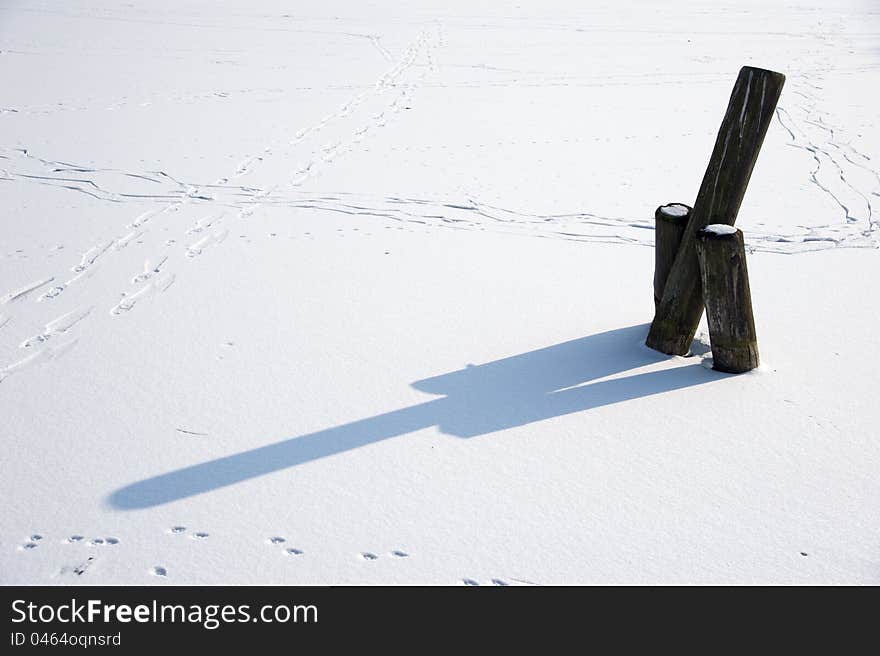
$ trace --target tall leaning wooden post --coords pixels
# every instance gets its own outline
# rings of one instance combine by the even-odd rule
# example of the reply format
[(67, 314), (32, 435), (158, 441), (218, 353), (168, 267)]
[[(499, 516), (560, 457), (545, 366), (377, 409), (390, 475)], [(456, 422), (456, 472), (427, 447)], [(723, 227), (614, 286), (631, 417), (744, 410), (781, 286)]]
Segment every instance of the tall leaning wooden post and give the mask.
[(759, 366), (759, 358), (742, 231), (723, 223), (706, 226), (697, 233), (696, 246), (700, 269), (703, 298), (706, 310), (715, 370), (730, 373), (743, 373)]
[(686, 355), (699, 323), (703, 308), (703, 302), (699, 269), (695, 246), (697, 231), (708, 224), (734, 224), (762, 143), (773, 116), (785, 79), (784, 74), (752, 67), (743, 67), (733, 88), (715, 145), (677, 255), (669, 275), (646, 342), (649, 347), (668, 354)]
[(655, 212), (655, 246), (654, 295), (655, 311), (661, 301), (665, 284), (679, 249), (692, 207), (679, 203), (671, 203), (657, 208)]

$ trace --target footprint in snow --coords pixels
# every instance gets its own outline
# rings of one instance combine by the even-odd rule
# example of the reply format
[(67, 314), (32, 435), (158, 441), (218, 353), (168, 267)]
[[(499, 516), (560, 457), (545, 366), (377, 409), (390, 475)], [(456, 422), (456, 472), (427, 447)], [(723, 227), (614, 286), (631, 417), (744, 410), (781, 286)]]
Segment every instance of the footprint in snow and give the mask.
[(76, 565), (69, 565), (63, 566), (58, 573), (63, 576), (72, 573), (78, 576), (82, 576), (93, 563), (95, 562), (96, 558), (94, 555), (90, 555), (86, 560)]
[[(220, 344), (221, 349), (229, 349), (235, 347), (235, 342), (231, 341), (226, 341)], [(215, 356), (219, 360), (225, 359), (225, 355), (220, 353)]]
[(479, 586), (480, 584), (476, 581), (472, 579), (466, 578), (462, 579), (462, 583), (467, 586)]
[(267, 539), (267, 543), (269, 544), (276, 545), (286, 542), (286, 538), (278, 536), (274, 536)]
[(378, 556), (377, 555), (371, 552), (362, 552), (360, 555), (362, 559), (369, 561), (377, 560)]
[(408, 553), (401, 550), (392, 550), (391, 555), (399, 558), (403, 558), (410, 557)]
[[(182, 525), (177, 525), (167, 529), (167, 533), (177, 535), (182, 535), (187, 531), (187, 527)], [(203, 540), (209, 537), (209, 533), (202, 531), (196, 531), (191, 533), (189, 537), (194, 540)]]
[(292, 556), (298, 556), (303, 555), (304, 552), (302, 550), (295, 548), (289, 548), (285, 550), (285, 554)]
[[(82, 576), (95, 560), (95, 556), (89, 556), (85, 561), (76, 566), (72, 569), (73, 573), (78, 576)], [(65, 570), (62, 570), (62, 573), (65, 573)]]
[(162, 566), (155, 566), (149, 571), (152, 575), (160, 577), (166, 577), (168, 573), (166, 568)]
[(38, 300), (49, 300), (54, 298), (61, 294), (65, 290), (65, 286), (59, 285), (51, 288), (41, 295)]

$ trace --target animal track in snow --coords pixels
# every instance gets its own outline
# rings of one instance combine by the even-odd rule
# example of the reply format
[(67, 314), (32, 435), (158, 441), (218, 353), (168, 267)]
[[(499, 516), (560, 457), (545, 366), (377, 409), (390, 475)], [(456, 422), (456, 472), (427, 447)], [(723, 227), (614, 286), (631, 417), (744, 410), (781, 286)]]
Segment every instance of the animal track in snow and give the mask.
[(150, 259), (144, 261), (144, 268), (142, 272), (133, 277), (132, 282), (136, 284), (144, 282), (156, 274), (160, 273), (162, 267), (168, 259), (168, 256), (161, 256), (154, 265)]
[(251, 216), (261, 205), (260, 203), (253, 203), (242, 208), (239, 212), (238, 216), (243, 219)]
[(156, 216), (160, 214), (166, 210), (148, 210), (137, 217), (133, 222), (128, 225), (129, 228), (138, 228), (142, 226)]
[(18, 548), (21, 550), (32, 550), (38, 547), (41, 540), (43, 540), (43, 535), (39, 534), (33, 534)]
[(63, 542), (67, 544), (74, 544), (82, 542), (85, 539), (84, 536), (78, 534), (74, 534), (65, 539)]
[(214, 244), (222, 243), (228, 235), (228, 230), (224, 229), (213, 234), (208, 235), (187, 247), (186, 255), (191, 258), (195, 257), (201, 254), (205, 248)]
[(186, 233), (187, 235), (198, 234), (202, 233), (206, 229), (215, 223), (220, 217), (213, 216), (209, 216), (198, 220), (196, 222)]
[[(273, 536), (266, 539), (266, 543), (274, 546), (286, 544), (287, 540), (286, 538), (279, 536)], [(303, 555), (304, 552), (300, 549), (292, 547), (282, 549), (285, 556), (298, 556)]]
[(236, 169), (234, 175), (237, 177), (241, 176), (247, 173), (254, 164), (263, 160), (263, 156), (253, 156), (247, 158), (240, 163)]
[(120, 250), (125, 248), (132, 242), (137, 240), (144, 235), (144, 231), (139, 231), (135, 230), (120, 238), (115, 241), (114, 246), (116, 250)]
[(37, 299), (38, 301), (47, 300), (54, 298), (61, 294), (66, 288), (66, 284), (60, 284), (62, 285), (57, 285), (50, 288)]
[(93, 308), (88, 307), (72, 311), (53, 320), (45, 325), (44, 331), (40, 334), (30, 338), (21, 344), (22, 348), (29, 348), (35, 345), (48, 341), (52, 336), (62, 334), (66, 332), (76, 324), (90, 314)]
[[(95, 562), (96, 558), (95, 556), (89, 556), (87, 559), (72, 569), (73, 573), (78, 576), (82, 576), (93, 563)], [(62, 570), (62, 573), (65, 573), (65, 570)]]
[(102, 244), (95, 245), (82, 255), (80, 263), (76, 265), (71, 270), (76, 273), (82, 273), (94, 264), (115, 242), (112, 240)]
[(69, 285), (83, 278), (87, 278), (93, 275), (95, 269), (94, 264), (115, 243), (115, 240), (111, 240), (102, 245), (100, 244), (93, 247), (82, 255), (80, 263), (71, 269), (76, 275), (65, 282), (54, 286), (49, 289), (37, 299), (39, 301), (50, 300), (55, 298), (61, 294)]
[(304, 183), (310, 176), (315, 162), (310, 162), (304, 165), (300, 165), (296, 171), (292, 174), (291, 185), (298, 186)]
[(184, 203), (186, 199), (199, 200), (211, 201), (215, 199), (210, 196), (203, 194), (198, 186), (190, 186), (185, 189), (184, 194), (185, 198)]
[(401, 550), (392, 550), (391, 555), (399, 558), (403, 558), (410, 557), (408, 553)]
[[(220, 344), (221, 348), (226, 349), (231, 348), (235, 346), (235, 342), (231, 341), (227, 341)], [(222, 354), (217, 354), (216, 357), (219, 361), (225, 359), (225, 356)]]
[(89, 555), (85, 560), (76, 565), (62, 567), (59, 573), (63, 576), (69, 573), (72, 573), (77, 576), (82, 576), (92, 565), (97, 559), (95, 555)]
[[(187, 530), (187, 526), (177, 525), (168, 529), (167, 531), (169, 534), (180, 535), (184, 534)], [(189, 535), (190, 539), (195, 540), (203, 540), (209, 537), (209, 533), (202, 531), (195, 531)]]
[(155, 566), (149, 571), (153, 576), (162, 577), (167, 577), (168, 571), (166, 567), (162, 566)]
[(360, 556), (363, 560), (369, 561), (373, 561), (378, 559), (378, 555), (375, 554), (371, 552), (362, 552), (361, 551)]
[[(495, 586), (504, 587), (512, 585), (503, 579), (497, 578), (491, 578), (490, 581), (491, 585)], [(461, 580), (463, 584), (469, 586), (480, 586), (481, 584), (476, 580), (468, 578), (465, 578)]]
[(176, 278), (175, 274), (169, 274), (165, 276), (147, 284), (138, 291), (130, 295), (124, 295), (123, 299), (109, 311), (112, 315), (116, 316), (129, 311), (139, 302), (148, 297), (165, 291), (172, 285)]

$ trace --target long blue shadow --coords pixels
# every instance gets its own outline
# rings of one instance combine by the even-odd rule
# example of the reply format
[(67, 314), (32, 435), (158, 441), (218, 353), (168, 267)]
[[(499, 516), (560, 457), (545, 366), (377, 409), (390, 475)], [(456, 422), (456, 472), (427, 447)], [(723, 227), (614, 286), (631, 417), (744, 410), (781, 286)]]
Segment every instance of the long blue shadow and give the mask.
[(586, 337), (416, 382), (416, 389), (445, 396), (423, 403), (198, 464), (139, 481), (112, 492), (108, 500), (112, 507), (125, 510), (143, 509), (194, 496), (274, 472), (435, 425), (444, 433), (467, 438), (603, 406), (705, 383), (721, 378), (698, 364), (588, 383), (595, 380), (666, 359), (640, 346), (648, 326), (635, 326)]

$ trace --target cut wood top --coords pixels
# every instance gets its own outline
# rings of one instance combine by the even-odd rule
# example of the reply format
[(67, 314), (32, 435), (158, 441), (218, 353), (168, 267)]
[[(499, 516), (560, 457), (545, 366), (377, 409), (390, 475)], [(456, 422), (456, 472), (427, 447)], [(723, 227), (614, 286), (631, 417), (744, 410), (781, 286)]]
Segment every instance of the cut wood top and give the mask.
[(688, 216), (691, 209), (690, 207), (681, 203), (672, 203), (658, 208), (658, 218), (673, 222), (677, 222), (685, 220)]
[(737, 227), (725, 224), (711, 224), (701, 228), (700, 233), (704, 236), (717, 238), (735, 235), (738, 231)]

